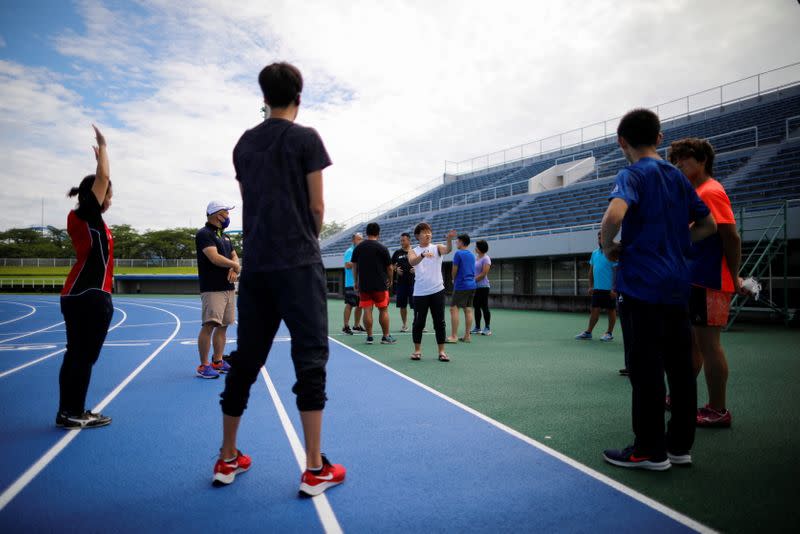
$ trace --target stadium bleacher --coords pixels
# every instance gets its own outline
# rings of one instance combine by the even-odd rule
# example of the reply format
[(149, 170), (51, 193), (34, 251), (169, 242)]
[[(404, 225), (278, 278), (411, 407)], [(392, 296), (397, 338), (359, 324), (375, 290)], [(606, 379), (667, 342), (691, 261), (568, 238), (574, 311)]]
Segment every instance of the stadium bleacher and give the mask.
[[(607, 196), (617, 172), (626, 165), (613, 136), (586, 146), (578, 146), (492, 168), (462, 174), (377, 218), (382, 227), (382, 242), (395, 244), (401, 232), (411, 231), (420, 220), (430, 223), (436, 236), (442, 235), (451, 228), (479, 237), (520, 236), (546, 231), (553, 233), (566, 229), (599, 223), (607, 203)], [(659, 150), (663, 155), (672, 141), (686, 137), (709, 137), (718, 152), (713, 175), (725, 184), (735, 208), (770, 200), (800, 197), (800, 139), (788, 139), (787, 119), (800, 115), (800, 87), (766, 100), (760, 96), (666, 122), (662, 125), (665, 138)], [(530, 194), (527, 185), (529, 179), (561, 162), (580, 159), (592, 155), (598, 169), (575, 183), (562, 188)], [(349, 229), (322, 244), (323, 255), (341, 254), (349, 245), (351, 232), (364, 231), (365, 223)]]

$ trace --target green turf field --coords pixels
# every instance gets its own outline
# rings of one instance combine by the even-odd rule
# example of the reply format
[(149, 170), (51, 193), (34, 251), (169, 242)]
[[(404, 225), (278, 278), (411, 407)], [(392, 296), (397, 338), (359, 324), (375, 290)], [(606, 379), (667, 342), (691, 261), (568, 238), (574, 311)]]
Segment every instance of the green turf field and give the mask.
[[(616, 342), (577, 341), (572, 338), (586, 326), (587, 316), (579, 314), (493, 310), (492, 337), (474, 336), (472, 344), (447, 345), (452, 363), (438, 363), (433, 333), (423, 336), (423, 361), (411, 362), (411, 335), (399, 333), (400, 315), (392, 306), (391, 329), (398, 345), (364, 345), (365, 337), (341, 335), (343, 302), (329, 301), (330, 335), (386, 364), (631, 487), (714, 528), (727, 532), (794, 531), (800, 523), (800, 511), (796, 505), (800, 463), (793, 458), (800, 445), (800, 414), (795, 403), (800, 396), (800, 331), (780, 327), (739, 324), (722, 338), (730, 363), (729, 406), (733, 415), (732, 429), (698, 429), (693, 454), (694, 466), (661, 472), (630, 471), (604, 464), (601, 453), (604, 448), (620, 448), (632, 443), (629, 381), (617, 373), (623, 365), (622, 342), (618, 327)], [(701, 375), (698, 382), (699, 402), (706, 403), (705, 382)], [(602, 317), (594, 333), (602, 335), (606, 318)], [(442, 454), (458, 454), (458, 444), (453, 442), (453, 449)], [(580, 495), (575, 496), (576, 507), (580, 505)]]

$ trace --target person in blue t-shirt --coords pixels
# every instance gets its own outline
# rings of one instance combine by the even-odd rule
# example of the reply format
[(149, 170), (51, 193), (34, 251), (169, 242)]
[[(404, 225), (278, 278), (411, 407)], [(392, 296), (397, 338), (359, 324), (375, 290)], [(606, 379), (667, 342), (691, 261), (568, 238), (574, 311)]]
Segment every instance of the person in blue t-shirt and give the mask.
[[(352, 270), (352, 255), (355, 247), (359, 245), (363, 239), (362, 233), (358, 232), (352, 235), (352, 244), (345, 252), (343, 257), (344, 263), (345, 278), (344, 297), (345, 304), (343, 316), (343, 325), (342, 332), (348, 335), (353, 335), (354, 331), (366, 331), (361, 325), (361, 319), (362, 311), (359, 305), (359, 297), (354, 288), (354, 280)], [(354, 328), (349, 327), (350, 314), (355, 307)]]
[[(475, 280), (475, 258), (472, 252), (468, 250), (470, 238), (467, 234), (462, 234), (457, 237), (457, 250), (453, 258), (452, 269), (452, 277), (454, 284), (450, 310), (451, 314), (451, 335), (445, 342), (455, 343), (459, 340), (467, 343), (471, 342), (471, 331), (473, 319), (473, 299), (477, 286)], [(459, 308), (464, 309), (465, 321), (465, 335), (458, 339), (459, 316)]]
[[(633, 445), (620, 450), (608, 449), (602, 453), (606, 462), (623, 467), (665, 471), (673, 464), (691, 464), (690, 451), (694, 441), (696, 410), (696, 382), (692, 365), (692, 346), (688, 307), (690, 279), (686, 256), (691, 242), (703, 239), (717, 231), (714, 219), (683, 174), (659, 156), (657, 149), (663, 138), (657, 115), (648, 109), (634, 109), (622, 118), (617, 129), (618, 143), (630, 164), (618, 173), (601, 226), (602, 248), (609, 260), (618, 262), (616, 282), (626, 361), (632, 387), (632, 415), (635, 438)], [(672, 399), (671, 415), (665, 435), (664, 424), (666, 390), (664, 381), (665, 371)], [(621, 228), (621, 241), (614, 240)]]
[(608, 342), (613, 341), (613, 331), (616, 321), (616, 299), (617, 295), (614, 288), (614, 273), (617, 263), (608, 260), (602, 250), (602, 244), (600, 240), (601, 235), (599, 231), (597, 235), (599, 247), (593, 251), (589, 263), (589, 294), (591, 298), (591, 308), (589, 324), (587, 329), (576, 336), (577, 340), (592, 340), (592, 332), (599, 319), (602, 308), (608, 311), (608, 327), (606, 333), (602, 336), (601, 341)]

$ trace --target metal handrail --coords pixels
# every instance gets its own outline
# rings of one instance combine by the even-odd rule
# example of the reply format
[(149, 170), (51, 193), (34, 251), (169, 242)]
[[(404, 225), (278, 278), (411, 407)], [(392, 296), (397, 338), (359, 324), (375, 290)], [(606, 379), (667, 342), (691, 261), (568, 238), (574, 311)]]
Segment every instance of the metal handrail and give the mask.
[[(463, 173), (489, 168), (496, 166), (489, 163), (489, 158), (502, 154), (503, 158), (502, 164), (549, 154), (600, 140), (609, 138), (609, 123), (615, 128), (620, 116), (549, 136), (526, 143), (495, 151), (459, 161), (445, 161), (445, 168), (447, 173), (448, 165), (456, 165), (456, 170), (451, 174), (462, 174), (459, 167), (463, 164), (470, 164), (469, 170), (465, 169)], [(661, 108), (677, 103), (686, 102), (686, 111), (673, 115), (662, 117), (662, 125), (695, 114), (708, 111), (763, 95), (777, 92), (800, 84), (800, 75), (791, 82), (778, 85), (762, 90), (762, 76), (776, 72), (789, 70), (800, 66), (800, 61), (724, 84), (650, 107), (659, 114)], [(724, 89), (753, 79), (756, 83), (756, 90), (741, 96), (725, 99), (724, 94)], [(717, 91), (719, 91), (719, 102), (709, 106), (704, 106), (697, 108), (691, 108), (691, 98)], [(603, 135), (586, 139), (585, 133), (588, 129), (603, 125)], [(564, 135), (580, 132), (580, 142), (564, 145), (563, 141)], [(560, 140), (557, 148), (543, 150), (543, 142), (556, 139)], [(539, 152), (525, 154), (525, 147), (539, 144)], [(475, 162), (486, 160), (486, 166), (475, 168)], [(507, 152), (519, 153), (519, 157), (508, 159)]]

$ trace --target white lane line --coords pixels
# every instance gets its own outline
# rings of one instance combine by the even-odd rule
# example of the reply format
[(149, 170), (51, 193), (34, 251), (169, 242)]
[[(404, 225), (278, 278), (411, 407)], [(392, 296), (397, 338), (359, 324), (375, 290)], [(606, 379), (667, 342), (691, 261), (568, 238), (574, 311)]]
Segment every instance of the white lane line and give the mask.
[[(67, 430), (65, 435), (54, 445), (35, 463), (27, 470), (10, 486), (0, 495), (0, 512), (41, 472), (48, 464), (78, 436), (82, 429)], [(171, 335), (156, 349), (130, 374), (95, 407), (91, 411), (101, 412), (171, 341), (177, 335), (181, 325), (180, 318), (168, 311), (154, 306), (140, 305), (167, 313), (175, 319), (176, 325)]]
[[(36, 364), (62, 353), (66, 351), (66, 348), (64, 348), (46, 355), (6, 371), (0, 373), (0, 378), (1, 378)], [(121, 320), (110, 328), (109, 327), (109, 332), (114, 330), (124, 323), (127, 319), (127, 313), (121, 308), (116, 307), (114, 308), (124, 314)]]
[[(298, 465), (302, 473), (306, 467), (306, 456), (298, 435), (290, 420), (285, 408), (265, 368), (261, 367), (261, 374), (274, 404)], [(324, 493), (311, 498), (314, 504), (324, 530), (328, 534), (341, 534), (343, 531)]]
[(464, 404), (412, 378), (329, 336), (330, 340), (375, 364), (408, 381), (436, 396), (456, 406), (480, 419), (534, 447), (599, 481), (686, 526), (698, 532), (705, 533), (714, 533), (713, 529), (673, 509), (668, 507), (641, 493), (620, 483), (605, 475), (547, 446)]
[(39, 333), (43, 332), (60, 325), (64, 324), (64, 321), (62, 321), (46, 327), (38, 330), (26, 333), (12, 337), (6, 339), (0, 340), (0, 344), (5, 343), (33, 335)]
[(3, 301), (3, 302), (25, 306), (32, 310), (26, 314), (16, 318), (0, 322), (0, 326), (18, 321), (30, 316), (36, 312), (37, 308), (33, 306), (24, 303), (12, 301)]

